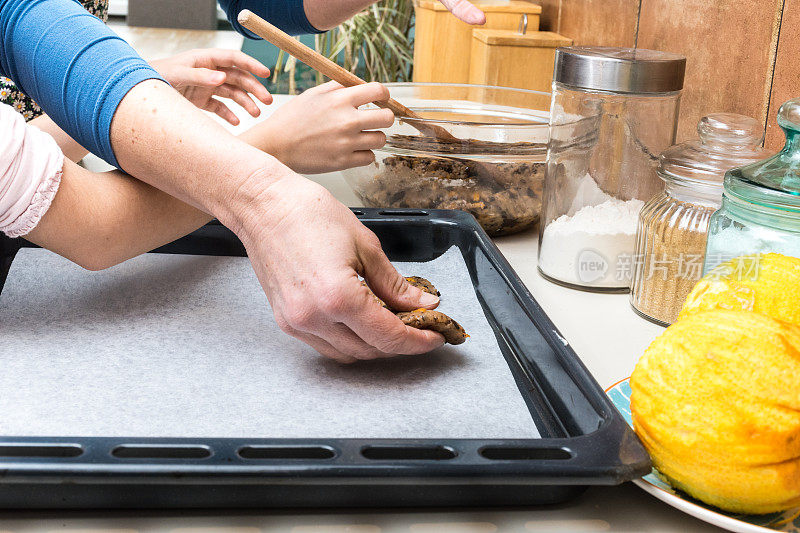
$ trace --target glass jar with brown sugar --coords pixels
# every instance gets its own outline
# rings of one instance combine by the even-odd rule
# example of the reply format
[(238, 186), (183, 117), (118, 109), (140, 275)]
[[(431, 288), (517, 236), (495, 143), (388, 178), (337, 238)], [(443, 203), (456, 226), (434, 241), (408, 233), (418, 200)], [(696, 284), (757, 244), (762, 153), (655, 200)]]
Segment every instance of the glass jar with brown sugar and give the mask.
[(639, 215), (636, 240), (636, 250), (630, 262), (633, 272), (631, 288), (631, 304), (638, 314), (656, 323), (668, 325), (675, 321), (687, 295), (702, 275), (709, 221), (712, 214), (721, 206), (724, 172), (764, 158), (766, 154), (762, 148), (764, 130), (757, 120), (737, 114), (720, 113), (703, 117), (697, 128), (700, 139), (676, 145), (664, 151), (659, 158), (658, 176), (665, 182), (665, 190), (645, 204)]

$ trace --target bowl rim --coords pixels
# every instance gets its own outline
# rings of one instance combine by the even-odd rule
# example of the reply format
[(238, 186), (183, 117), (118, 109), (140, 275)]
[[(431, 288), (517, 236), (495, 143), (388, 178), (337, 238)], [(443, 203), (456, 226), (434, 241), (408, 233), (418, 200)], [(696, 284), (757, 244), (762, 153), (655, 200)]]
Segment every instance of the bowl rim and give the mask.
[[(530, 123), (516, 123), (455, 120), (427, 118), (421, 118), (414, 121), (432, 124), (461, 125), (475, 127), (499, 127), (516, 129), (527, 128), (547, 128), (550, 110), (538, 110), (524, 107), (504, 106), (508, 108), (541, 113), (539, 118), (546, 119), (542, 122)], [(382, 84), (391, 90), (392, 88), (437, 87), (443, 87), (473, 89), (489, 89), (511, 94), (522, 94), (544, 96), (551, 99), (551, 93), (547, 92), (509, 87), (477, 84), (459, 83), (421, 82), (390, 82)], [(398, 121), (403, 119), (396, 117)]]

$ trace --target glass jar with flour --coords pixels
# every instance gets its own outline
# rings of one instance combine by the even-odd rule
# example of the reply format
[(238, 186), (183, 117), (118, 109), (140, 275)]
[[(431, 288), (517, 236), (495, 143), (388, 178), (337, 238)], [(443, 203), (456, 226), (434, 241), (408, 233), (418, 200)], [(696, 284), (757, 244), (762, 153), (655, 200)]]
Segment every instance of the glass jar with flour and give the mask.
[[(722, 206), (710, 219), (704, 269), (706, 273), (719, 264), (744, 255), (772, 252), (800, 258), (800, 98), (785, 102), (778, 111), (778, 123), (786, 135), (786, 143), (781, 152), (768, 159), (729, 171), (725, 176)], [(742, 266), (752, 270), (758, 266), (743, 261)]]
[(587, 290), (621, 292), (628, 291), (633, 271), (633, 260), (638, 216), (643, 204), (663, 189), (663, 183), (656, 175), (659, 154), (674, 143), (686, 59), (679, 55), (651, 50), (592, 47), (570, 47), (557, 50), (553, 87), (546, 172), (539, 243), (539, 270), (546, 278), (558, 283)]

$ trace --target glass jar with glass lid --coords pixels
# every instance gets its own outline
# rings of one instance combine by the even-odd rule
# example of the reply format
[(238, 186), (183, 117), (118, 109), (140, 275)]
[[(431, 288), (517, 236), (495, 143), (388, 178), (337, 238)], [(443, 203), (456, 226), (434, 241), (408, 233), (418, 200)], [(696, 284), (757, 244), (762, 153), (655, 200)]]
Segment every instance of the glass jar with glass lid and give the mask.
[(631, 303), (635, 311), (647, 319), (666, 326), (676, 320), (684, 301), (694, 285), (702, 275), (709, 221), (712, 215), (721, 205), (724, 175), (726, 171), (761, 160), (767, 155), (762, 146), (765, 131), (756, 119), (736, 114), (720, 113), (703, 117), (696, 128), (700, 138), (670, 147), (661, 154), (657, 174), (665, 182), (665, 190), (646, 203), (639, 215), (636, 239), (636, 249), (631, 263), (634, 271), (631, 287)]
[(780, 153), (768, 159), (729, 171), (725, 176), (722, 206), (711, 218), (704, 267), (704, 273), (723, 262), (745, 255), (773, 252), (800, 258), (800, 98), (785, 102), (778, 111), (778, 123), (786, 135), (786, 144)]
[(644, 203), (664, 188), (656, 173), (658, 155), (675, 141), (680, 96), (684, 81), (685, 57), (653, 50), (597, 47), (559, 48), (556, 53), (538, 259), (539, 271), (551, 281), (583, 290), (621, 292), (630, 290), (630, 259), (633, 255), (638, 214)]

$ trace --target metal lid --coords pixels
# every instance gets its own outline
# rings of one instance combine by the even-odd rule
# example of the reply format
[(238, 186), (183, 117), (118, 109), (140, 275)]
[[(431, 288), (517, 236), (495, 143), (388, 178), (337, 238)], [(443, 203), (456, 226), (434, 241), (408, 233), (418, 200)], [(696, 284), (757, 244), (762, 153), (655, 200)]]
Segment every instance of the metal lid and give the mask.
[(643, 49), (603, 47), (566, 47), (556, 50), (554, 81), (577, 88), (628, 93), (659, 93), (679, 91), (683, 88), (686, 60), (684, 56), (672, 53)]

